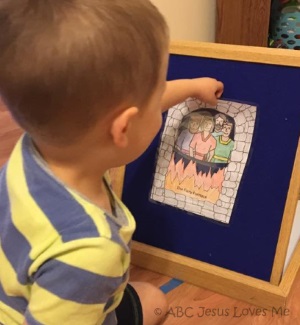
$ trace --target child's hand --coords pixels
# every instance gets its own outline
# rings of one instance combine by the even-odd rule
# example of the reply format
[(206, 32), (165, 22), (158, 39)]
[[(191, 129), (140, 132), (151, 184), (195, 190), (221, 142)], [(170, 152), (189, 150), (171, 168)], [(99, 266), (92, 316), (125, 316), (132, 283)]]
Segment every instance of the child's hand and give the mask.
[(204, 102), (214, 106), (217, 104), (217, 99), (221, 97), (222, 93), (223, 93), (224, 87), (223, 83), (215, 79), (211, 78), (197, 78), (195, 79), (191, 79), (190, 81), (192, 86), (192, 90), (193, 96)]
[(162, 112), (185, 100), (189, 97), (194, 97), (200, 100), (213, 106), (217, 105), (217, 99), (221, 97), (224, 87), (223, 83), (212, 78), (208, 78), (204, 77), (206, 78), (183, 79), (168, 81), (166, 89), (162, 99)]

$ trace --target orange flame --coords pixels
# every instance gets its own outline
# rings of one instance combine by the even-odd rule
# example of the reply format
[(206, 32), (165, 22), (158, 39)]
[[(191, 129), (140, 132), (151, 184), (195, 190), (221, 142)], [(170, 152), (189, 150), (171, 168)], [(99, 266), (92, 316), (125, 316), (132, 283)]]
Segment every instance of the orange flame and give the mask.
[(181, 159), (176, 165), (173, 158), (172, 158), (169, 165), (168, 172), (165, 178), (165, 188), (172, 191), (176, 193), (183, 194), (189, 197), (204, 201), (208, 201), (212, 203), (216, 203), (219, 198), (222, 188), (222, 184), (224, 180), (224, 170), (220, 170), (212, 176), (210, 174), (206, 175), (201, 173), (197, 174), (196, 168), (196, 164), (192, 160), (185, 168)]

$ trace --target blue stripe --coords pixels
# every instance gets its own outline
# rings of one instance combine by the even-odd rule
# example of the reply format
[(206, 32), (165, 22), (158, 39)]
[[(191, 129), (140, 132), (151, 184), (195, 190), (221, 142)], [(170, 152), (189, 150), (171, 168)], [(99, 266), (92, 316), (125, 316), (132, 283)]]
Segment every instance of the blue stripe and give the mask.
[(35, 160), (33, 156), (31, 140), (28, 135), (24, 135), (23, 142), (22, 151), (27, 184), (31, 195), (57, 231), (61, 236), (63, 242), (66, 242), (83, 238), (88, 238), (99, 237), (99, 233), (97, 228), (90, 216), (86, 213), (82, 207), (60, 183), (43, 169)]
[(107, 314), (105, 319), (103, 325), (109, 325), (116, 324), (116, 315), (115, 311), (110, 312), (109, 314)]
[[(106, 303), (108, 299), (112, 296), (116, 290), (126, 279), (126, 273), (121, 277), (108, 277), (99, 275), (64, 263), (56, 260), (49, 260), (39, 268), (39, 270), (34, 274), (33, 279), (37, 284), (60, 298), (83, 304), (101, 304)], [(99, 261), (95, 261), (95, 263), (99, 263)], [(104, 264), (107, 261), (103, 261)]]
[(34, 325), (46, 325), (44, 324), (43, 324), (37, 321), (32, 315), (28, 309), (27, 310), (24, 316), (25, 316), (25, 321), (26, 319), (27, 324)]
[(14, 225), (11, 218), (10, 201), (8, 196), (6, 180), (6, 168), (1, 171), (0, 176), (0, 225), (1, 223), (0, 232), (0, 236), (2, 249), (6, 257), (12, 266), (17, 275), (18, 280), (21, 284), (26, 285), (28, 281), (28, 269), (32, 262), (29, 256), (30, 251), (31, 247), (29, 243), (25, 237), (19, 231)]
[(124, 249), (126, 253), (129, 253), (129, 248), (127, 244), (122, 239), (119, 232), (122, 226), (118, 225), (110, 216), (105, 213), (105, 216), (108, 223), (110, 227), (111, 235), (111, 240), (118, 244)]
[(106, 303), (106, 304), (104, 308), (104, 312), (106, 312), (113, 304), (115, 300), (115, 297), (113, 296), (111, 297), (110, 297)]
[(160, 288), (165, 294), (176, 288), (182, 284), (183, 282), (183, 281), (176, 279), (171, 279), (170, 281), (160, 287)]
[(26, 310), (28, 304), (27, 300), (23, 297), (11, 296), (6, 295), (0, 281), (0, 301), (1, 301), (8, 306), (22, 314), (24, 314)]

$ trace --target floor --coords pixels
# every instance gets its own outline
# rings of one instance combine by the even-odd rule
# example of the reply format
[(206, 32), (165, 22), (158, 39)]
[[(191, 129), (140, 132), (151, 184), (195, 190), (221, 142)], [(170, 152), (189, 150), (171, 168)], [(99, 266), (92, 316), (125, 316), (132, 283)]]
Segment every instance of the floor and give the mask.
[[(169, 309), (165, 325), (197, 325), (201, 324), (208, 325), (233, 325), (237, 324), (250, 325), (266, 325), (270, 324), (275, 325), (300, 325), (300, 272), (294, 283), (286, 309), (268, 311), (262, 310), (259, 308), (194, 286), (189, 284), (180, 282), (165, 276), (133, 266), (131, 268), (131, 280), (136, 281), (147, 281), (161, 288), (166, 292), (169, 303)], [(0, 102), (0, 166), (4, 164), (16, 141), (22, 132), (12, 120), (8, 112), (2, 111)], [(160, 312), (157, 308), (154, 313)]]
[[(300, 325), (300, 274), (299, 272), (292, 288), (286, 308), (278, 309), (267, 311), (255, 306), (239, 301), (230, 298), (186, 283), (175, 283), (173, 290), (172, 285), (173, 280), (165, 276), (145, 270), (132, 265), (131, 272), (131, 281), (147, 281), (158, 287), (167, 288), (166, 293), (169, 304), (169, 308), (164, 325), (244, 325)], [(159, 313), (159, 310), (154, 310), (153, 313)]]

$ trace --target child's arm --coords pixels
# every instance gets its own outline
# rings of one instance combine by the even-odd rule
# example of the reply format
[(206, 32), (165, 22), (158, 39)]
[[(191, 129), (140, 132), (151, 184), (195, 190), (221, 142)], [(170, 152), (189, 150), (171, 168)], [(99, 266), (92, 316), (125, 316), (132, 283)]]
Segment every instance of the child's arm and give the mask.
[(162, 110), (165, 111), (171, 107), (179, 103), (184, 101), (187, 97), (194, 97), (213, 106), (217, 105), (217, 99), (222, 95), (224, 87), (223, 83), (212, 78), (198, 78), (194, 79), (184, 79), (171, 81), (167, 82), (167, 87), (162, 99)]

